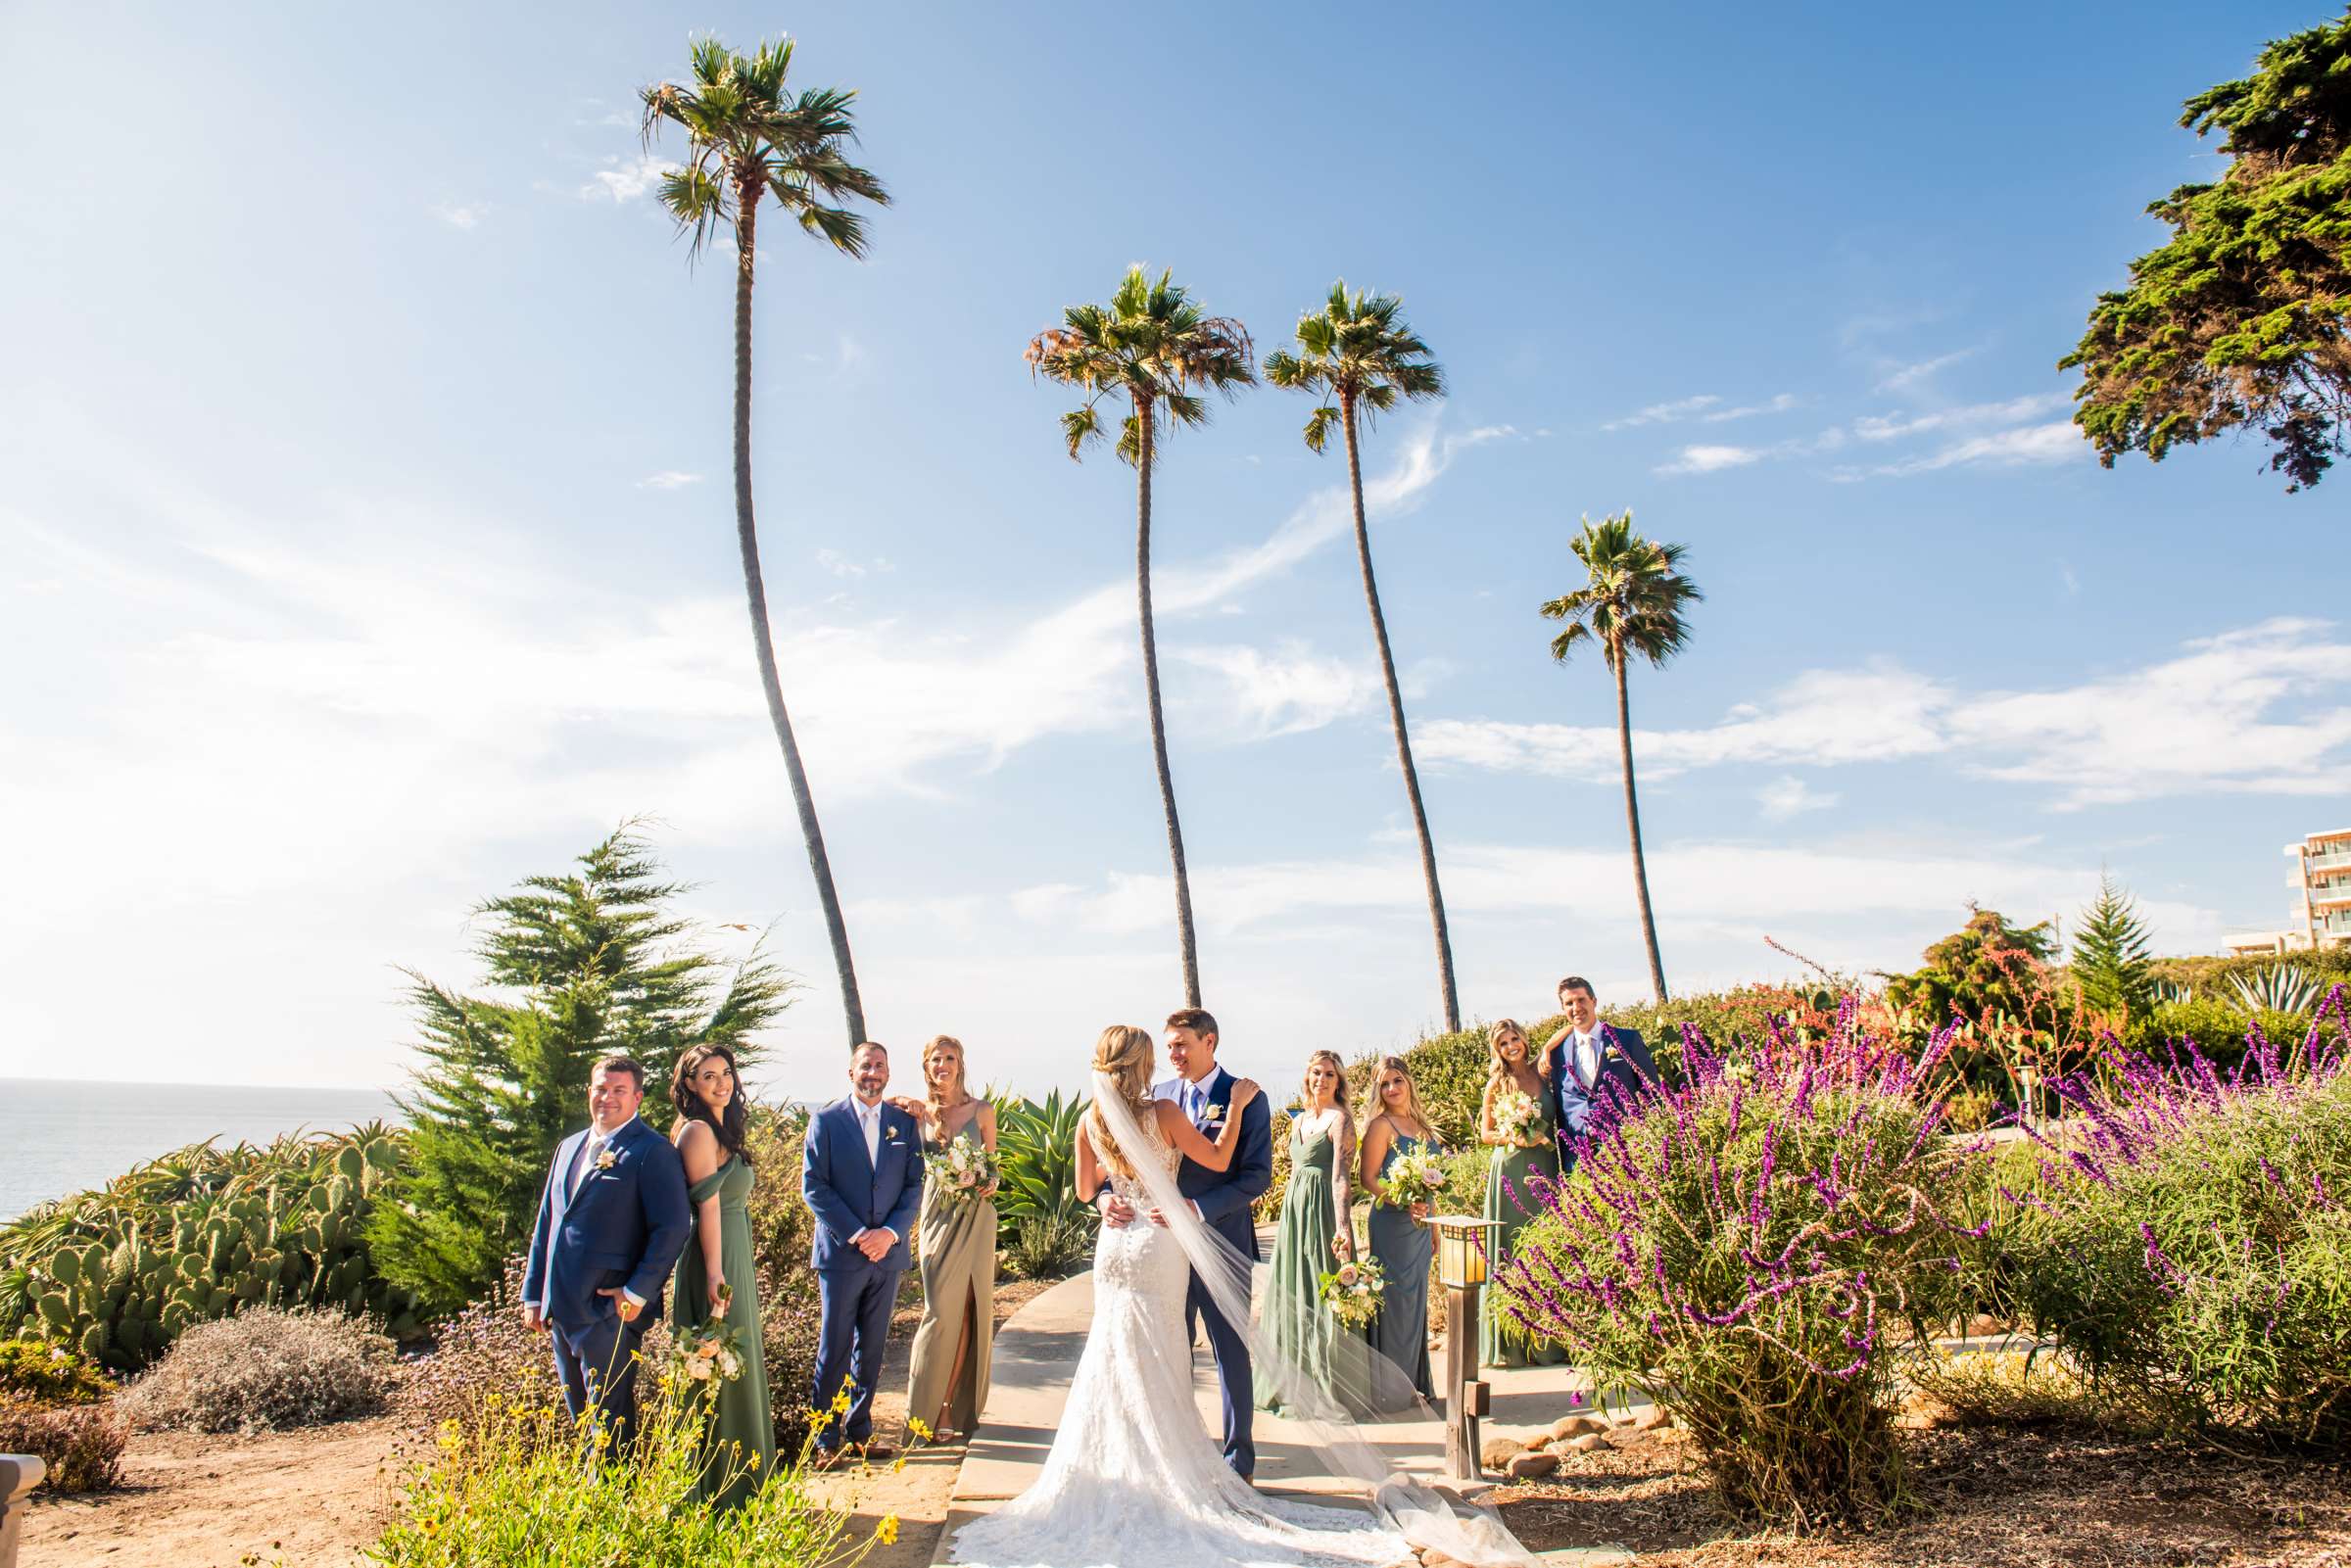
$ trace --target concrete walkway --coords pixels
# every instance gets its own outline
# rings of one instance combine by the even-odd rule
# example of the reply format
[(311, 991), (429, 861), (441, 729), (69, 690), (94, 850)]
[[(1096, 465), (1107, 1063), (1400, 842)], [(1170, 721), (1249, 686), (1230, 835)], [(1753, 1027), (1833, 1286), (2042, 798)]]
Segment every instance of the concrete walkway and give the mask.
[[(988, 1404), (968, 1446), (933, 1561), (946, 1563), (953, 1533), (963, 1524), (1026, 1490), (1035, 1478), (1050, 1448), (1091, 1321), (1093, 1293), (1090, 1273), (1065, 1280), (1028, 1304), (996, 1334)], [(1297, 1423), (1260, 1411), (1253, 1427), (1259, 1458), (1256, 1482), (1260, 1491), (1319, 1497), (1361, 1497), (1359, 1483), (1323, 1474)], [(1569, 1369), (1554, 1367), (1488, 1371), (1494, 1398), (1488, 1430), (1514, 1431), (1546, 1425), (1569, 1410), (1568, 1395), (1581, 1385)], [(1444, 1431), (1440, 1421), (1390, 1421), (1365, 1427), (1365, 1435), (1400, 1468), (1436, 1482), (1443, 1479)], [(1195, 1394), (1206, 1431), (1217, 1432), (1222, 1422), (1212, 1360), (1203, 1348), (1195, 1354)], [(1595, 1548), (1542, 1554), (1546, 1562), (1598, 1566), (1632, 1560), (1622, 1551)]]

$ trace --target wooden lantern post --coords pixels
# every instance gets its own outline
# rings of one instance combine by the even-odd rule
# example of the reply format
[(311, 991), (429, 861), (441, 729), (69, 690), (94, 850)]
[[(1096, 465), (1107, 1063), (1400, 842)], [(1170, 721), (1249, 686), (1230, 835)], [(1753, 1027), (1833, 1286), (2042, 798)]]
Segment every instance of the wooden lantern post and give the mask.
[(1480, 1474), (1479, 1418), (1490, 1410), (1490, 1387), (1478, 1378), (1480, 1293), (1488, 1278), (1489, 1235), (1502, 1229), (1501, 1222), (1466, 1216), (1435, 1216), (1428, 1221), (1435, 1233), (1438, 1275), (1446, 1290), (1447, 1439), (1447, 1473), (1458, 1480), (1476, 1480)]

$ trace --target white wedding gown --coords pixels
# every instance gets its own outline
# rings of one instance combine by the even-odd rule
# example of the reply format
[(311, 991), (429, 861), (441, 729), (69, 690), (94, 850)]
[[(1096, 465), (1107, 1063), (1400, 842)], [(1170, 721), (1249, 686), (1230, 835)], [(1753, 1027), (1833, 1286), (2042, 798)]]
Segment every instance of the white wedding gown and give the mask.
[[(1262, 1496), (1228, 1468), (1196, 1404), (1183, 1307), (1191, 1267), (1173, 1231), (1140, 1220), (1123, 1227), (1102, 1226), (1095, 1253), (1093, 1320), (1050, 1452), (1036, 1482), (1024, 1494), (959, 1530), (952, 1543), (952, 1561), (994, 1568), (1377, 1568), (1415, 1561), (1405, 1537), (1376, 1526), (1368, 1512), (1292, 1503)], [(1153, 1206), (1142, 1180), (1117, 1175), (1115, 1189), (1140, 1212)], [(1179, 1157), (1159, 1140), (1155, 1126), (1145, 1133), (1148, 1157), (1172, 1173)]]

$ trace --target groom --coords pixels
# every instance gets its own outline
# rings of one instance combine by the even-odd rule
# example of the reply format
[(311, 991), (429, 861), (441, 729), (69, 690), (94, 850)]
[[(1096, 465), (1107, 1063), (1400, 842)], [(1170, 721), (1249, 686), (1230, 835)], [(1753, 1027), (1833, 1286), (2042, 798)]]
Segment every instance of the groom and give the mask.
[(882, 1099), (890, 1075), (887, 1048), (869, 1041), (854, 1048), (848, 1069), (852, 1095), (822, 1110), (811, 1119), (804, 1141), (803, 1196), (815, 1218), (811, 1259), (820, 1284), (820, 1343), (811, 1404), (822, 1413), (849, 1382), (851, 1402), (842, 1420), (827, 1420), (818, 1435), (819, 1467), (830, 1469), (841, 1460), (844, 1440), (870, 1459), (889, 1459), (895, 1450), (872, 1443), (872, 1406), (900, 1280), (912, 1258), (908, 1240), (920, 1207), (924, 1169), (914, 1118)]
[(1577, 1144), (1599, 1119), (1610, 1119), (1657, 1083), (1656, 1069), (1639, 1031), (1601, 1022), (1592, 983), (1578, 974), (1560, 980), (1557, 997), (1567, 1022), (1546, 1047), (1541, 1070), (1550, 1093), (1561, 1150), (1562, 1170), (1573, 1166)]
[(590, 1126), (561, 1142), (552, 1164), (531, 1239), (522, 1290), (522, 1320), (530, 1332), (550, 1332), (567, 1408), (575, 1420), (592, 1408), (602, 1412), (616, 1451), (634, 1424), (637, 1352), (646, 1330), (660, 1316), (663, 1289), (692, 1232), (692, 1213), (682, 1159), (673, 1145), (636, 1116), (644, 1095), (644, 1070), (633, 1059), (617, 1055), (604, 1058), (592, 1070), (589, 1091)]
[[(1205, 1223), (1254, 1261), (1261, 1258), (1252, 1212), (1253, 1204), (1271, 1188), (1271, 1141), (1267, 1098), (1260, 1094), (1242, 1110), (1240, 1144), (1226, 1171), (1217, 1173), (1185, 1158), (1177, 1172), (1178, 1190)], [(1204, 1010), (1187, 1007), (1167, 1018), (1166, 1052), (1176, 1076), (1155, 1086), (1154, 1098), (1175, 1101), (1205, 1137), (1215, 1140), (1222, 1130), (1236, 1079), (1216, 1064), (1219, 1034), (1216, 1019)], [(1195, 1272), (1186, 1300), (1186, 1343), (1196, 1340), (1199, 1322), (1206, 1321), (1220, 1386), (1224, 1460), (1243, 1480), (1252, 1480), (1256, 1458), (1252, 1429), (1254, 1393), (1248, 1350), (1238, 1330), (1224, 1319)], [(1094, 1198), (1105, 1223), (1122, 1226), (1135, 1218), (1132, 1209), (1106, 1186)]]

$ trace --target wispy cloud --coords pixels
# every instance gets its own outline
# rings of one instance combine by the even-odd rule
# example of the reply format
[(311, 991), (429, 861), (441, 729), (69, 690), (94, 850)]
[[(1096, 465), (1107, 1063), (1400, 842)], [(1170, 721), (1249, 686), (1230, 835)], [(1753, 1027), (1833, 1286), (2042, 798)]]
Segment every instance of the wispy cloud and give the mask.
[(2006, 424), (2029, 419), (2066, 405), (2070, 400), (2064, 392), (2030, 395), (1998, 402), (1984, 403), (1914, 414), (1866, 416), (1855, 421), (1851, 433), (1864, 442), (1885, 442), (1931, 432), (1990, 424)]
[(1709, 411), (1700, 416), (1699, 422), (1712, 424), (1788, 411), (1798, 406), (1799, 401), (1793, 393), (1779, 393), (1765, 403)]
[(1653, 424), (1677, 422), (1694, 416), (1721, 403), (1721, 397), (1714, 395), (1698, 395), (1679, 400), (1652, 404), (1633, 413), (1606, 423), (1601, 427), (1605, 431), (1613, 431)]
[(667, 491), (680, 489), (702, 483), (703, 476), (697, 473), (670, 470), (651, 474), (638, 482), (638, 488), (643, 488)]
[(1900, 365), (1878, 382), (1876, 390), (1882, 393), (1902, 391), (1927, 380), (1943, 369), (1970, 358), (1982, 350), (1980, 345), (1948, 353), (1921, 361)]
[[(2106, 678), (2039, 691), (1964, 693), (1949, 684), (1888, 664), (1861, 671), (1807, 672), (1755, 707), (1736, 709), (1718, 724), (1692, 729), (1635, 731), (1635, 756), (1653, 779), (1709, 767), (1803, 764), (1818, 767), (1947, 756), (1976, 778), (2047, 785), (2058, 809), (2220, 790), (2289, 795), (2340, 794), (2343, 768), (2351, 767), (2351, 645), (2323, 621), (2280, 619), (2186, 643), (2179, 656)], [(1415, 749), (1428, 762), (1599, 780), (1613, 767), (1614, 735), (1608, 728), (1438, 719), (1419, 726)]]
[(2081, 430), (2069, 421), (2055, 421), (2011, 429), (1968, 439), (1922, 456), (1877, 467), (1870, 471), (1893, 478), (1975, 464), (2009, 466), (2056, 463), (2087, 456), (2090, 451)]
[(1764, 817), (1773, 820), (1788, 820), (1804, 813), (1832, 808), (1842, 800), (1840, 794), (1817, 791), (1801, 779), (1793, 775), (1784, 775), (1761, 787), (1755, 795)]
[(595, 200), (609, 199), (616, 204), (624, 204), (642, 198), (655, 189), (661, 176), (680, 167), (677, 163), (647, 153), (633, 159), (607, 158), (609, 166), (596, 171), (589, 183), (580, 187), (578, 193), (582, 199)]
[(477, 227), (493, 209), (486, 201), (467, 204), (446, 204), (435, 207), (432, 213), (441, 221), (459, 230), (471, 230)]
[(1222, 678), (1214, 709), (1237, 724), (1240, 737), (1253, 739), (1312, 731), (1371, 708), (1384, 700), (1384, 689), (1376, 670), (1369, 663), (1319, 654), (1302, 641), (1289, 639), (1271, 650), (1252, 646), (1188, 647), (1177, 652), (1179, 661)]
[(1677, 458), (1655, 468), (1656, 474), (1667, 475), (1707, 473), (1755, 463), (1769, 454), (1768, 449), (1722, 445), (1693, 445), (1682, 448)]

